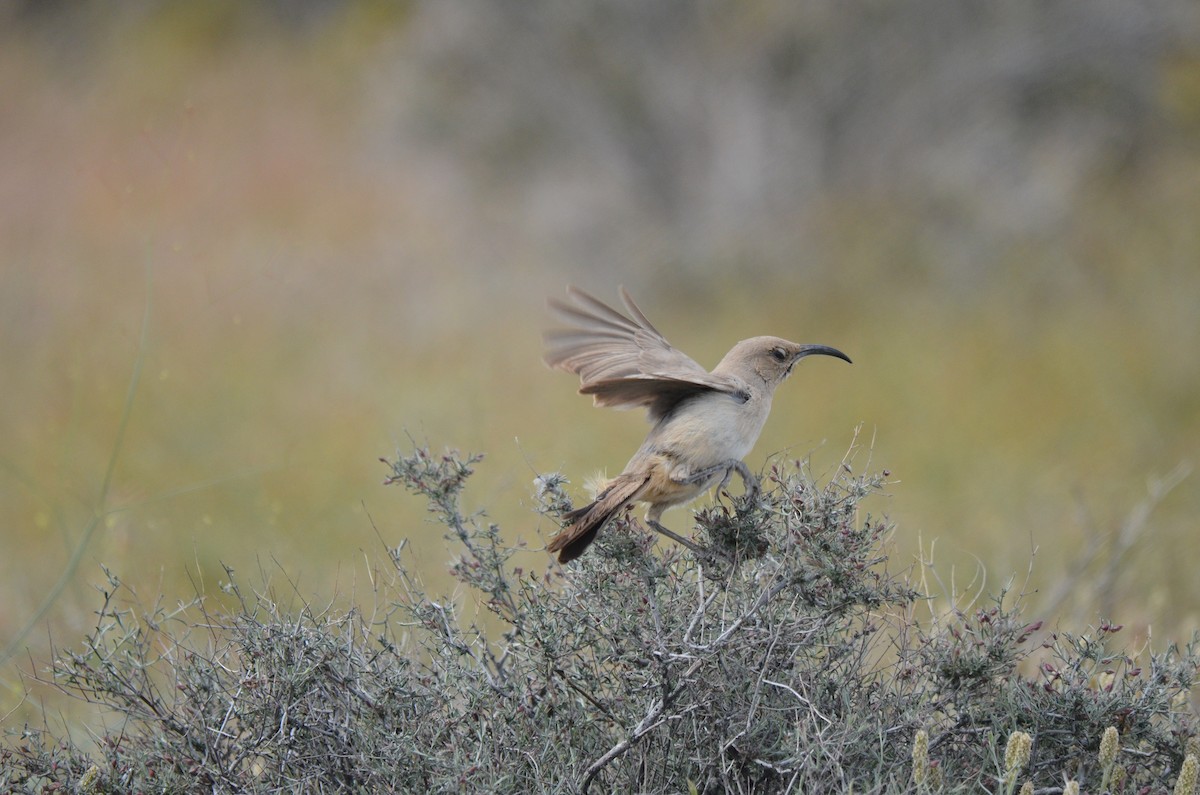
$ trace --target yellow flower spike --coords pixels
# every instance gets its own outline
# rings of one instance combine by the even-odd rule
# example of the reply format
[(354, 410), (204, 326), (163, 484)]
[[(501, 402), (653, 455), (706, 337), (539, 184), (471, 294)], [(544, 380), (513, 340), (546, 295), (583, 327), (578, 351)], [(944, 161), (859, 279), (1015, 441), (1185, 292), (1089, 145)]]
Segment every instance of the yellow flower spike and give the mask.
[(1119, 733), (1115, 727), (1109, 726), (1104, 731), (1099, 750), (1099, 761), (1102, 767), (1106, 769), (1111, 768), (1115, 761), (1117, 752), (1119, 745)]
[(1080, 791), (1079, 782), (1072, 780), (1067, 782), (1063, 790), (1063, 795), (1079, 795)]
[(1012, 795), (1016, 788), (1016, 782), (1020, 772), (1028, 763), (1031, 755), (1032, 739), (1028, 733), (1016, 731), (1010, 735), (1006, 748), (1004, 762), (1005, 766), (1003, 782), (1003, 791), (1008, 795)]
[(1099, 761), (1102, 774), (1102, 779), (1100, 788), (1102, 791), (1110, 789), (1112, 775), (1119, 748), (1119, 733), (1115, 727), (1110, 726), (1105, 729), (1102, 737), (1099, 750)]
[(931, 763), (929, 768), (928, 785), (927, 789), (931, 792), (940, 792), (944, 786), (942, 771), (941, 767), (935, 763)]
[(1018, 795), (1033, 795), (1034, 791), (1033, 783), (1030, 781), (1026, 781), (1023, 785)]
[(1195, 792), (1198, 774), (1200, 771), (1200, 762), (1194, 754), (1189, 754), (1184, 761), (1179, 774), (1174, 791), (1174, 795), (1191, 795)]
[(78, 791), (87, 795), (100, 792), (100, 770), (96, 765), (92, 765), (81, 777), (77, 785)]
[(929, 775), (928, 744), (928, 733), (923, 729), (917, 731), (913, 741), (912, 756), (913, 765), (912, 778), (919, 791), (926, 791)]
[(1031, 756), (1032, 739), (1029, 734), (1017, 731), (1010, 735), (1005, 754), (1005, 764), (1006, 772), (1018, 772), (1026, 766)]

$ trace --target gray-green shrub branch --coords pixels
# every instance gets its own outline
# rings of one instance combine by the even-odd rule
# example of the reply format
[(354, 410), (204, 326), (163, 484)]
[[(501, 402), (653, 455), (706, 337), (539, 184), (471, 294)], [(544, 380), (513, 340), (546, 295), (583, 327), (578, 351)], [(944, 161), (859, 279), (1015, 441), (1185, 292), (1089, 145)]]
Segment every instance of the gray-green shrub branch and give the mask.
[[(465, 620), (457, 601), (428, 593), (399, 542), (373, 577), (375, 604), (340, 613), (304, 608), (287, 614), (266, 594), (249, 594), (231, 581), (239, 605), (229, 614), (212, 613), (199, 601), (174, 609), (125, 603), (119, 580), (111, 576), (95, 627), (78, 652), (57, 651), (47, 678), (65, 691), (107, 707), (118, 720), (97, 730), (98, 746), (86, 749), (46, 727), (11, 734), (0, 754), (0, 791), (73, 787), (76, 791), (387, 792), (892, 793), (1062, 791), (1067, 777), (1087, 791), (1162, 791), (1193, 769), (1196, 720), (1188, 698), (1198, 670), (1195, 645), (1133, 655), (1117, 646), (1118, 626), (1105, 621), (1089, 634), (1044, 633), (1014, 598), (917, 622), (914, 607), (922, 598), (904, 576), (888, 570), (884, 544), (892, 527), (867, 511), (885, 478), (845, 469), (818, 485), (798, 463), (775, 462), (764, 474), (760, 499), (729, 498), (691, 514), (695, 538), (713, 554), (698, 554), (657, 538), (629, 516), (618, 517), (586, 555), (566, 570), (549, 560), (528, 572), (494, 523), (461, 507), (464, 489), (479, 458), (419, 447), (388, 461), (389, 481), (421, 495), (457, 553), (449, 570), (484, 611), (487, 627)], [(560, 475), (543, 475), (536, 480), (537, 510), (554, 520), (573, 506)]]

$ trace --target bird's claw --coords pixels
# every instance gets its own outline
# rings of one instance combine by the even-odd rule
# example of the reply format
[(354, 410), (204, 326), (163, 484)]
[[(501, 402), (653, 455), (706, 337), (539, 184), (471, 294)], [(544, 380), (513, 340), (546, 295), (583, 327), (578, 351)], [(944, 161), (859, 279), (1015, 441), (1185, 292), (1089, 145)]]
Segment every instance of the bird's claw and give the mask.
[(754, 476), (743, 462), (737, 461), (730, 465), (721, 484), (721, 488), (732, 502), (732, 497), (725, 488), (731, 478), (733, 472), (736, 471), (742, 479), (745, 491), (744, 496), (748, 503), (757, 503), (761, 490), (758, 479)]

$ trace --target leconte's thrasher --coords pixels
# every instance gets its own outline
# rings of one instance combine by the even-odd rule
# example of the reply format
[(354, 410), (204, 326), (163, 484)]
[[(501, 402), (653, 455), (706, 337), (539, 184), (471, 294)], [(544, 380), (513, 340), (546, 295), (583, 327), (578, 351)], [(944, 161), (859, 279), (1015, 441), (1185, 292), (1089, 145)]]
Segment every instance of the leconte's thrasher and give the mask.
[(773, 393), (800, 359), (816, 353), (851, 361), (842, 351), (823, 345), (803, 345), (767, 335), (739, 341), (711, 372), (672, 346), (650, 322), (622, 286), (619, 293), (629, 317), (580, 289), (568, 288), (569, 301), (550, 300), (550, 307), (569, 327), (547, 331), (545, 363), (580, 376), (580, 393), (594, 396), (594, 405), (621, 408), (645, 407), (653, 427), (622, 473), (608, 483), (592, 503), (566, 514), (567, 525), (546, 547), (564, 564), (581, 555), (608, 521), (633, 502), (649, 503), (646, 520), (656, 531), (696, 548), (691, 543), (664, 527), (659, 521), (664, 509), (692, 500), (715, 485), (725, 486), (735, 470), (751, 494), (757, 494), (758, 483), (743, 461), (755, 443), (770, 412)]

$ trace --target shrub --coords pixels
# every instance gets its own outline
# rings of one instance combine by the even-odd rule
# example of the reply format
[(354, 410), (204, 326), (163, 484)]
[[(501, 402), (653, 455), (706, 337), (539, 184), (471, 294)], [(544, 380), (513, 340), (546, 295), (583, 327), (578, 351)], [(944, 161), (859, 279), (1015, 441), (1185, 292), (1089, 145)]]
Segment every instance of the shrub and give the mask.
[[(1119, 627), (1104, 622), (1091, 634), (1049, 633), (1020, 615), (1020, 599), (1002, 593), (985, 606), (915, 617), (924, 599), (904, 575), (890, 570), (882, 550), (891, 526), (866, 512), (862, 501), (882, 488), (884, 477), (843, 471), (821, 486), (797, 463), (769, 467), (761, 499), (727, 498), (693, 514), (706, 556), (670, 544), (660, 550), (636, 518), (619, 517), (575, 565), (526, 572), (485, 514), (464, 515), (459, 497), (477, 459), (420, 448), (389, 463), (391, 482), (422, 495), (459, 550), (451, 571), (484, 612), (472, 622), (454, 600), (432, 597), (406, 562), (403, 545), (392, 550), (369, 609), (285, 611), (265, 593), (247, 596), (230, 584), (240, 609), (214, 614), (199, 600), (175, 609), (118, 607), (119, 579), (111, 574), (99, 620), (78, 651), (58, 651), (47, 678), (57, 687), (110, 709), (117, 717), (91, 749), (46, 728), (11, 732), (3, 755), (0, 788), (71, 788), (83, 792), (183, 791), (768, 793), (775, 792), (971, 792), (1064, 791), (1064, 782), (1116, 791), (1164, 790), (1179, 777), (1196, 725), (1187, 701), (1199, 664), (1194, 645), (1136, 659), (1112, 646)], [(539, 511), (556, 518), (571, 507), (561, 476), (546, 475), (535, 481)]]

